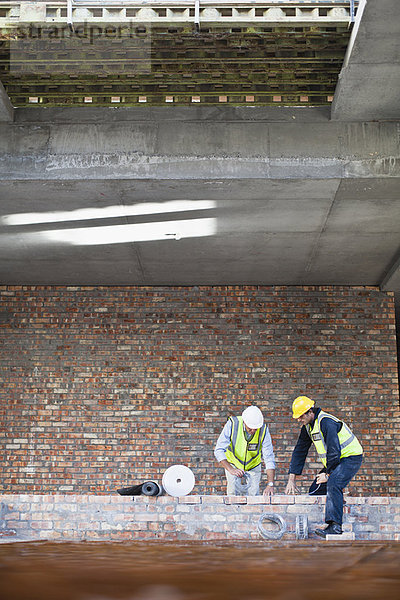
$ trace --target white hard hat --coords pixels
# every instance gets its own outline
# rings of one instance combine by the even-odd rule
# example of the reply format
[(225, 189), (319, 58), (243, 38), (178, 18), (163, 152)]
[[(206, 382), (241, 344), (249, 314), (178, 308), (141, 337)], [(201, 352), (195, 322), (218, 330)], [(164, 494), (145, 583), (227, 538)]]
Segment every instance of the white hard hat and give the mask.
[(263, 416), (260, 409), (256, 406), (253, 405), (248, 407), (243, 411), (242, 416), (244, 423), (251, 429), (257, 429), (261, 428), (264, 422)]

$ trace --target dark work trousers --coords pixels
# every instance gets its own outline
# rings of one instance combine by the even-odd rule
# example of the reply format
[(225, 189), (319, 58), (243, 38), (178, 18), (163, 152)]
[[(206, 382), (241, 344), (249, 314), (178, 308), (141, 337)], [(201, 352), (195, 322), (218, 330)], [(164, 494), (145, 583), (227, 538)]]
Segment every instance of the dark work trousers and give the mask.
[(350, 456), (341, 459), (339, 465), (331, 472), (327, 482), (327, 493), (325, 513), (325, 522), (329, 523), (333, 521), (341, 525), (342, 525), (343, 515), (343, 490), (358, 471), (362, 462), (362, 455), (355, 456)]

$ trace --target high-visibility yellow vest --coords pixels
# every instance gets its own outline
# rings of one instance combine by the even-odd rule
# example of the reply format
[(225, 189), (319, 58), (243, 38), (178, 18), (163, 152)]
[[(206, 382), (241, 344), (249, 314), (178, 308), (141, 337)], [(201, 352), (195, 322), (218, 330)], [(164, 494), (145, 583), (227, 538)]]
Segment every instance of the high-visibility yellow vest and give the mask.
[(357, 438), (348, 426), (341, 420), (321, 410), (317, 417), (315, 418), (313, 426), (309, 425), (306, 426), (307, 430), (316, 449), (319, 457), (325, 468), (327, 463), (326, 457), (327, 455), (327, 449), (324, 437), (321, 431), (320, 423), (323, 418), (329, 418), (337, 422), (343, 423), (338, 435), (341, 451), (340, 458), (351, 456), (359, 455), (363, 453), (363, 449)]
[(266, 432), (266, 424), (257, 430), (249, 441), (246, 440), (243, 421), (243, 417), (230, 417), (232, 424), (232, 429), (230, 443), (226, 451), (226, 457), (229, 463), (242, 470), (248, 471), (258, 466), (261, 462), (261, 455), (262, 445)]

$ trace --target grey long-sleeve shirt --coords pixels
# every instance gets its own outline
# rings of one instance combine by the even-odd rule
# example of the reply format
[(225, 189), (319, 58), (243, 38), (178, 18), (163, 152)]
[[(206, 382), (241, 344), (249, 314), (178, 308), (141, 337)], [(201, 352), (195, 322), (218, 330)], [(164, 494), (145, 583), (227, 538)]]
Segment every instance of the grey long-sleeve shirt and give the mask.
[[(232, 431), (232, 421), (229, 419), (225, 425), (218, 439), (214, 450), (214, 454), (218, 462), (219, 462), (227, 458), (225, 453), (229, 445)], [(271, 437), (267, 425), (265, 435), (262, 446), (262, 457), (264, 461), (266, 469), (275, 469), (275, 461)]]

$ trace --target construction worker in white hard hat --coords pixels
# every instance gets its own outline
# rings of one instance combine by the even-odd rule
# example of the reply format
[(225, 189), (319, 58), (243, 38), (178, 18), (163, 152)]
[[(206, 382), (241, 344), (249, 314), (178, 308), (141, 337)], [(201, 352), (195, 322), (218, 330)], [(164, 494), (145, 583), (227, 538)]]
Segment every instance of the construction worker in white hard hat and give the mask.
[[(357, 473), (362, 463), (363, 449), (357, 438), (345, 422), (315, 406), (315, 402), (306, 396), (298, 396), (292, 404), (293, 416), (302, 426), (296, 445), (293, 451), (289, 471), (289, 479), (285, 490), (285, 494), (295, 494), (298, 490), (296, 486), (296, 476), (301, 475), (309, 449), (313, 443), (324, 468), (317, 476), (315, 482), (318, 486), (326, 484), (326, 493), (325, 520), (327, 527), (323, 529), (317, 528), (314, 533), (324, 538), (328, 535), (340, 535), (342, 531), (343, 509), (343, 490)], [(308, 493), (312, 493), (313, 484)]]
[(264, 459), (267, 477), (267, 485), (263, 493), (265, 495), (273, 495), (275, 467), (275, 462), (272, 443), (270, 434), (260, 409), (256, 406), (249, 406), (243, 411), (241, 416), (233, 416), (228, 419), (217, 441), (214, 452), (217, 462), (224, 468), (227, 481), (227, 495), (239, 495), (254, 496), (259, 494), (261, 475), (261, 464)]

